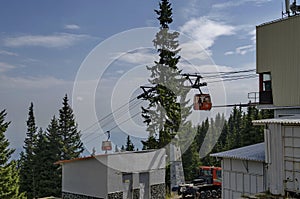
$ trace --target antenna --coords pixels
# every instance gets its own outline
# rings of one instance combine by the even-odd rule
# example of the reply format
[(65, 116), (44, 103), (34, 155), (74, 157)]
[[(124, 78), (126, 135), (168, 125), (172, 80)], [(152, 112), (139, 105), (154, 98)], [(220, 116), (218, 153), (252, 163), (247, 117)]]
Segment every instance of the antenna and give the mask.
[(285, 0), (285, 5), (286, 9), (285, 12), (286, 10), (285, 15), (286, 13), (289, 17), (290, 15), (290, 0)]
[(294, 15), (297, 15), (300, 11), (300, 6), (296, 4), (296, 0), (294, 0), (294, 2), (290, 5), (290, 9)]

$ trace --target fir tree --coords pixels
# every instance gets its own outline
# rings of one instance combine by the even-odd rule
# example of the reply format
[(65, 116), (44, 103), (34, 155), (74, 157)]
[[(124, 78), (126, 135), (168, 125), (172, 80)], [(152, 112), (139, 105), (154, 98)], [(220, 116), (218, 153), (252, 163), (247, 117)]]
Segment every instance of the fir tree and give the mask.
[(33, 103), (30, 104), (27, 123), (27, 131), (26, 135), (24, 148), (25, 152), (21, 154), (20, 168), (21, 166), (20, 175), (20, 189), (22, 192), (26, 192), (27, 198), (31, 199), (36, 197), (36, 187), (35, 180), (36, 174), (34, 168), (34, 151), (36, 146), (37, 134), (37, 127), (35, 123), (35, 120), (33, 108)]
[(128, 134), (127, 138), (125, 150), (128, 151), (134, 151), (134, 147), (135, 148), (131, 140), (129, 135)]
[(14, 150), (9, 148), (9, 142), (5, 137), (4, 133), (5, 133), (10, 123), (11, 122), (5, 122), (6, 113), (4, 109), (3, 111), (0, 112), (0, 198), (3, 199), (20, 199), (25, 198), (24, 193), (20, 193), (19, 188), (19, 172), (17, 168), (17, 164), (16, 161), (10, 161), (11, 155), (13, 154)]
[(121, 152), (124, 152), (125, 150), (125, 148), (123, 144), (121, 147)]
[(48, 185), (51, 190), (48, 192), (52, 193), (50, 195), (59, 197), (60, 195), (61, 197), (61, 178), (62, 174), (61, 167), (58, 165), (53, 164), (59, 160), (60, 160), (61, 151), (59, 147), (60, 146), (61, 138), (59, 132), (59, 128), (58, 121), (55, 116), (53, 116), (47, 129), (46, 130), (47, 145), (50, 150), (48, 150), (48, 161), (47, 159), (48, 167), (49, 171), (51, 171), (51, 181)]
[(144, 149), (159, 148), (163, 147), (169, 144), (174, 135), (178, 133), (180, 127), (185, 124), (185, 120), (190, 112), (190, 108), (185, 108), (187, 90), (182, 88), (185, 79), (181, 77), (180, 72), (182, 72), (177, 67), (180, 57), (176, 54), (180, 51), (178, 41), (179, 32), (169, 32), (169, 25), (173, 22), (171, 5), (168, 0), (162, 0), (159, 5), (159, 10), (155, 10), (160, 24), (160, 29), (153, 41), (155, 47), (159, 55), (159, 60), (154, 62), (154, 66), (148, 67), (147, 68), (151, 73), (151, 78), (149, 81), (152, 85), (152, 89), (144, 95), (144, 99), (149, 101), (149, 104), (147, 108), (142, 108), (142, 115), (147, 126), (147, 130), (149, 134), (148, 140), (143, 142)]
[(35, 152), (35, 162), (34, 160), (35, 170), (37, 175), (36, 180), (36, 186), (37, 184), (36, 192), (38, 197), (55, 196), (59, 197), (61, 194), (61, 168), (57, 165), (53, 164), (60, 159), (60, 152), (58, 146), (59, 141), (58, 134), (58, 125), (57, 121), (55, 117), (53, 117), (47, 129), (47, 133), (43, 132), (41, 128), (38, 134), (37, 144)]
[(80, 136), (80, 131), (77, 130), (77, 124), (76, 124), (74, 115), (72, 109), (68, 103), (68, 98), (66, 94), (63, 100), (63, 105), (61, 109), (59, 111), (59, 133), (61, 137), (60, 147), (61, 151), (61, 159), (70, 159), (79, 157), (82, 152), (83, 152), (84, 148), (83, 149), (83, 144), (80, 139), (81, 135)]

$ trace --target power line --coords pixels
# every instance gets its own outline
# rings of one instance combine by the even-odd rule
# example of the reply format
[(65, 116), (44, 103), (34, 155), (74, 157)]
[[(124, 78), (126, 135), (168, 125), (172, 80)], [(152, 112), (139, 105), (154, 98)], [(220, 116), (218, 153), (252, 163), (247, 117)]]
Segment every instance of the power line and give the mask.
[(219, 71), (213, 72), (208, 72), (200, 73), (204, 75), (209, 74), (217, 74), (215, 75), (220, 74), (228, 74), (243, 73), (250, 72), (254, 72), (257, 70), (255, 69), (248, 69), (244, 70), (232, 71), (223, 71), (217, 72)]
[[(118, 124), (113, 127), (109, 130), (107, 131), (110, 131), (116, 128), (120, 125), (121, 125), (127, 122), (138, 115), (142, 113), (140, 112), (137, 113), (133, 115), (133, 116), (127, 119), (120, 123), (119, 124), (118, 126)], [(94, 140), (96, 138), (93, 138), (89, 140), (84, 143), (87, 144)], [(97, 138), (105, 134), (106, 133), (101, 133), (103, 134), (97, 135)]]
[(250, 79), (257, 78), (257, 75), (250, 75), (248, 76), (244, 76), (235, 78), (231, 78), (230, 80), (230, 78), (222, 80), (210, 81), (206, 82), (209, 83), (215, 83), (219, 82), (232, 81), (246, 79)]
[[(255, 71), (255, 69), (248, 69), (246, 70), (233, 71), (225, 72), (213, 72), (201, 73), (208, 75), (203, 77), (205, 79), (210, 79), (210, 80), (222, 78), (221, 80), (209, 81), (206, 83), (213, 83), (229, 81), (234, 81), (238, 80), (255, 78), (258, 76), (255, 74), (251, 74), (233, 75), (236, 74), (247, 73)], [(134, 98), (129, 101), (129, 102), (122, 105), (116, 109), (112, 112), (100, 119), (96, 122), (82, 131), (86, 131), (90, 129), (96, 125), (97, 124), (102, 122), (106, 120), (109, 120), (101, 126), (102, 128), (108, 125), (114, 121), (114, 119), (116, 120), (121, 118), (124, 114), (128, 112), (127, 110), (120, 111), (126, 106), (129, 105), (129, 111), (137, 106), (143, 102), (144, 101), (138, 101), (140, 102), (135, 101), (133, 104), (129, 104), (138, 98)], [(87, 136), (81, 139), (86, 139), (96, 133), (100, 128), (98, 126), (98, 128), (91, 132), (87, 134), (83, 134)], [(120, 125), (126, 122), (140, 114), (142, 112), (138, 112), (130, 118), (118, 124)], [(118, 127), (118, 125), (114, 125), (109, 131), (110, 131)], [(223, 105), (226, 106), (233, 106), (231, 105)], [(215, 107), (222, 107), (220, 106), (212, 106)], [(114, 113), (115, 114), (115, 118), (113, 118)], [(99, 136), (104, 135), (103, 133)], [(90, 142), (89, 140), (87, 143)]]
[(100, 122), (108, 118), (115, 113), (126, 106), (127, 105), (133, 101), (137, 99), (135, 98), (132, 99), (128, 102), (122, 105), (116, 109), (112, 112), (103, 117), (96, 122), (91, 125), (83, 130), (81, 131), (86, 131), (88, 130)]
[[(119, 125), (123, 124), (127, 122), (131, 119), (135, 117), (140, 114), (142, 113), (140, 112), (137, 113), (130, 118), (129, 118), (126, 120), (120, 123)], [(118, 125), (115, 125), (114, 127), (107, 131), (110, 131), (118, 127)]]
[[(128, 112), (127, 110), (123, 110), (122, 112), (118, 112), (115, 118), (112, 117), (111, 119), (105, 123), (106, 124), (101, 125), (101, 128), (103, 128), (108, 125), (110, 124), (116, 120), (120, 119), (124, 114)], [(135, 101), (134, 103), (129, 105), (129, 110), (133, 109), (143, 102), (144, 101)], [(89, 135), (85, 134), (86, 135), (88, 136), (81, 138), (84, 140), (96, 133), (100, 128), (98, 126), (98, 128), (93, 131), (89, 133), (87, 134)], [(112, 114), (110, 115), (112, 116)]]
[[(128, 112), (128, 110), (124, 110), (121, 112), (117, 114), (115, 118), (111, 117), (113, 118), (105, 123), (106, 124), (101, 125), (102, 129), (103, 128), (114, 121), (115, 120), (120, 119), (124, 114)], [(129, 110), (133, 109), (143, 102), (144, 101), (137, 101), (135, 102), (133, 103), (135, 104), (131, 104), (129, 107)]]

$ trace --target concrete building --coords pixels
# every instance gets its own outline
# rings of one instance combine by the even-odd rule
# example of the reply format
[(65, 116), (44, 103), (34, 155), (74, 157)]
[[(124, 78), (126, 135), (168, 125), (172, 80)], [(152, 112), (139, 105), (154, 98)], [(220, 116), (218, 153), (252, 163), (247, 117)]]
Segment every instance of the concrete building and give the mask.
[(266, 184), (264, 176), (266, 172), (265, 163), (265, 144), (263, 143), (253, 145), (218, 153), (211, 154), (211, 156), (221, 159), (222, 175), (222, 199), (234, 199), (239, 198), (243, 195), (250, 195), (266, 191)]
[(165, 177), (166, 153), (164, 149), (159, 150), (155, 150), (135, 152), (126, 152), (111, 154), (107, 154), (87, 157), (70, 160), (65, 160), (56, 163), (62, 165), (62, 194), (64, 199), (88, 199), (126, 199), (165, 199)]

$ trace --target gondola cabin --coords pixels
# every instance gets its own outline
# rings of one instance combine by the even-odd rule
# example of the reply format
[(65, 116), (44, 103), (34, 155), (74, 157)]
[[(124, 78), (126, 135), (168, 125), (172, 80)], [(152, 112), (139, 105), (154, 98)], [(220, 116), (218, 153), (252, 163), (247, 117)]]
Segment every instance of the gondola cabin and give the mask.
[(194, 97), (194, 110), (205, 110), (207, 111), (211, 110), (212, 107), (211, 98), (209, 94), (196, 94)]
[(102, 151), (108, 151), (112, 150), (112, 146), (111, 141), (102, 141)]

